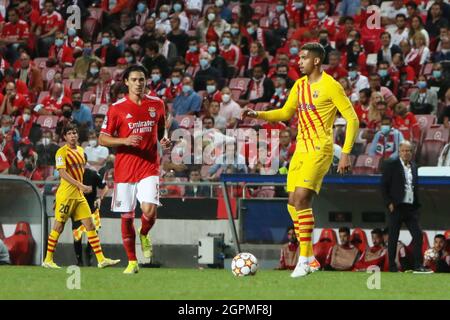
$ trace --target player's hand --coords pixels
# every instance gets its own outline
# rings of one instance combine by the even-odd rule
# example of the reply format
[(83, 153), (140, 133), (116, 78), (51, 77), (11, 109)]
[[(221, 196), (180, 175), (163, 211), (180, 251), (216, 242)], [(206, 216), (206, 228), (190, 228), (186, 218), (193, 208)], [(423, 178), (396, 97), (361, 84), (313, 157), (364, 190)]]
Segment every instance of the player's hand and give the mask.
[(92, 192), (92, 187), (90, 186), (82, 185), (81, 184), (80, 189), (84, 194), (88, 194)]
[(243, 110), (241, 116), (241, 120), (243, 120), (247, 117), (253, 118), (257, 118), (257, 112), (251, 109), (247, 109), (247, 108)]
[(343, 175), (343, 174), (348, 173), (350, 172), (351, 168), (350, 158), (348, 154), (342, 152), (340, 160), (338, 164), (337, 172)]
[(138, 147), (143, 138), (141, 137), (143, 136), (135, 135), (131, 135), (126, 138), (125, 143), (126, 146)]
[(94, 207), (96, 208), (100, 208), (101, 206), (101, 200), (102, 199), (98, 198), (94, 201)]
[(172, 143), (171, 140), (165, 137), (163, 137), (160, 141), (161, 146), (163, 150), (163, 151), (167, 151), (170, 150), (171, 144)]

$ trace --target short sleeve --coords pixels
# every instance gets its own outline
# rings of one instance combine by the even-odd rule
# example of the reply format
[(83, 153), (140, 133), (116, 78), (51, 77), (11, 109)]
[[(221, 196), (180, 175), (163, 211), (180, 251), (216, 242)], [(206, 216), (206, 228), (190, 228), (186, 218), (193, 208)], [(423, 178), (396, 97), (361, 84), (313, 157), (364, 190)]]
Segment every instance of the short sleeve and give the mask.
[(115, 108), (111, 106), (108, 110), (101, 128), (101, 133), (111, 136), (113, 136), (116, 131), (117, 131), (118, 127), (117, 114), (116, 116)]
[(57, 152), (55, 156), (55, 159), (56, 169), (65, 169), (66, 167), (66, 155), (63, 148), (60, 148)]

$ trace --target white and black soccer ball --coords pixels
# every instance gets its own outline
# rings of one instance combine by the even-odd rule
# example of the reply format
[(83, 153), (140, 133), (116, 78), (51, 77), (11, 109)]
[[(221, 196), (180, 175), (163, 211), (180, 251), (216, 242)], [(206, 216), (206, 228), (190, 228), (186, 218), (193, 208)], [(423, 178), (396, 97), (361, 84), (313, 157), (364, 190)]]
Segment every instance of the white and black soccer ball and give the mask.
[(434, 248), (429, 248), (431, 249), (427, 249), (424, 254), (424, 259), (427, 260), (434, 261), (438, 259), (439, 258), (439, 254), (438, 253)]
[(234, 257), (232, 261), (231, 266), (232, 273), (236, 276), (242, 276), (255, 275), (257, 271), (258, 267), (258, 263), (257, 259), (253, 254), (249, 253), (240, 253)]

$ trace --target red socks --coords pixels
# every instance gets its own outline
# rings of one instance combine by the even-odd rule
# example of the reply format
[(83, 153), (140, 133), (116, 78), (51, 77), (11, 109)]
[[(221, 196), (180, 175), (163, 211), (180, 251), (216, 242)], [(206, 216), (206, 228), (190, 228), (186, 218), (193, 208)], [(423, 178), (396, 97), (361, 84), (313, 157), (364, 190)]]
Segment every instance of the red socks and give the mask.
[(153, 226), (156, 220), (156, 211), (155, 213), (151, 218), (147, 218), (144, 214), (142, 214), (141, 219), (141, 227), (140, 234), (145, 236), (146, 235), (147, 235), (150, 230)]
[(121, 226), (122, 236), (124, 248), (125, 250), (129, 261), (137, 261), (136, 255), (135, 244), (135, 237), (134, 220), (135, 219), (128, 216), (126, 217), (122, 216), (121, 221)]

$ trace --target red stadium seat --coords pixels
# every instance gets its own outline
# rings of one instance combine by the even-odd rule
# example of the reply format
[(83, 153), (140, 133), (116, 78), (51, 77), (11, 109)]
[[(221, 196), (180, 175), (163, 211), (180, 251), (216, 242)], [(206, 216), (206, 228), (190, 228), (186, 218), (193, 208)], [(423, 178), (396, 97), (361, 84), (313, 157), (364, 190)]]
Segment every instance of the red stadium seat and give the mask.
[(187, 129), (193, 128), (195, 123), (195, 116), (191, 115), (177, 115), (175, 118), (175, 119), (178, 123), (180, 127)]
[(63, 79), (69, 79), (74, 73), (74, 68), (72, 67), (65, 67), (63, 71), (63, 75), (62, 73)]
[(71, 84), (71, 88), (73, 91), (74, 92), (80, 92), (83, 81), (82, 79), (73, 79)]
[(363, 252), (369, 247), (366, 232), (360, 228), (355, 228), (352, 233), (350, 238), (350, 242), (356, 247), (357, 247), (360, 252)]
[[(422, 257), (426, 250), (430, 248), (430, 245), (427, 233), (424, 230), (422, 233), (423, 238), (422, 249)], [(406, 251), (408, 258), (409, 256), (412, 261), (413, 253), (413, 242), (412, 239), (410, 243), (407, 247), (406, 245)]]
[(90, 103), (91, 101), (91, 96), (96, 94), (92, 91), (88, 91), (84, 92), (84, 93), (82, 97), (82, 102), (85, 103)]
[(313, 245), (313, 252), (315, 257), (319, 262), (322, 266), (325, 265), (326, 258), (329, 251), (337, 242), (337, 237), (335, 231), (332, 229), (326, 228), (322, 230), (322, 231), (318, 242)]
[(37, 101), (38, 104), (40, 104), (46, 96), (47, 97), (50, 94), (49, 91), (41, 91), (39, 94)]
[(432, 63), (428, 63), (426, 64), (422, 67), (421, 74), (426, 75), (424, 76), (428, 76), (432, 74), (433, 69), (433, 65)]
[(254, 110), (259, 111), (264, 111), (268, 110), (269, 106), (270, 108), (270, 103), (261, 102), (256, 104)]
[(30, 265), (33, 260), (34, 251), (35, 247), (35, 242), (32, 236), (31, 230), (30, 226), (28, 222), (18, 222), (14, 234), (10, 237), (4, 239), (4, 242), (8, 249), (10, 256), (11, 263), (14, 265)]
[(59, 117), (58, 116), (48, 115), (42, 115), (37, 118), (37, 124), (41, 125), (41, 127), (51, 129), (57, 128), (56, 127), (58, 120)]
[(92, 114), (95, 114), (106, 115), (109, 108), (110, 107), (106, 104), (101, 104), (99, 105), (95, 105), (92, 111)]
[(436, 166), (438, 158), (442, 149), (449, 140), (449, 130), (442, 125), (433, 125), (427, 130), (426, 135), (422, 144), (420, 156), (420, 164), (428, 166)]
[(379, 169), (380, 161), (380, 157), (376, 156), (360, 155), (357, 159), (355, 165), (353, 169), (353, 174), (361, 175), (368, 174), (374, 174), (378, 173)]
[(267, 16), (268, 4), (266, 3), (261, 3), (255, 2), (257, 3), (252, 3), (251, 6), (253, 9), (253, 14), (252, 18), (255, 19), (260, 19)]
[(260, 20), (260, 27), (265, 29), (269, 29), (270, 26), (269, 19), (268, 17), (261, 17)]
[(416, 118), (421, 130), (421, 132), (425, 133), (432, 125), (436, 123), (436, 116), (432, 115), (416, 115)]
[(57, 72), (56, 68), (45, 68), (42, 70), (42, 74), (43, 80), (47, 82), (47, 83), (53, 80), (55, 73)]
[(250, 78), (232, 78), (229, 84), (230, 89), (238, 89), (242, 91), (240, 92), (245, 92), (247, 89), (248, 85), (250, 81)]
[(39, 68), (42, 69), (44, 69), (46, 67), (46, 63), (48, 59), (47, 57), (42, 57), (40, 58), (38, 57), (33, 60), (34, 61), (34, 65)]

